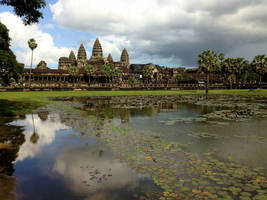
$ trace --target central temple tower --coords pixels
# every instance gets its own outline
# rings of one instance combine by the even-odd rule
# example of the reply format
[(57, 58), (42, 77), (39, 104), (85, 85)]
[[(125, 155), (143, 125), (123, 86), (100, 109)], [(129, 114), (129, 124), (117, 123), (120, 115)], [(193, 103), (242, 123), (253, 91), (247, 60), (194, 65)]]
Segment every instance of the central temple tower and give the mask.
[(103, 53), (101, 45), (98, 38), (97, 37), (94, 43), (92, 51), (92, 55), (89, 61), (91, 62), (95, 62), (104, 61)]

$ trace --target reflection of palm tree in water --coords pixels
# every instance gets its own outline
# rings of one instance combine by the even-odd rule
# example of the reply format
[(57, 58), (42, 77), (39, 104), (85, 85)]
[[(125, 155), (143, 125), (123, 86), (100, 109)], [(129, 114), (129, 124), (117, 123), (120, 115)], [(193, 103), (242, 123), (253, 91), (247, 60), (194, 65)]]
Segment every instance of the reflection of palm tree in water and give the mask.
[(33, 144), (36, 144), (38, 142), (39, 136), (36, 132), (35, 127), (33, 113), (32, 114), (32, 119), (33, 129), (33, 133), (30, 139)]

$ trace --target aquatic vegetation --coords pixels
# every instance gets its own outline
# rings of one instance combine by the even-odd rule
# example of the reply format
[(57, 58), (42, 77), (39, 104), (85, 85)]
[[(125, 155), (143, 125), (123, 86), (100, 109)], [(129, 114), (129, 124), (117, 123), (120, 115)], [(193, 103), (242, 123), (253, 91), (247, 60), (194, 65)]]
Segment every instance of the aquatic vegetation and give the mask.
[[(69, 113), (61, 107), (56, 107), (57, 111), (62, 113), (62, 119), (66, 118), (74, 120), (65, 120), (67, 124), (71, 126), (76, 130), (86, 134), (98, 136), (101, 141), (112, 149), (114, 153), (114, 157), (127, 164), (141, 174), (149, 175), (153, 180), (163, 191), (158, 198), (162, 200), (173, 199), (254, 199), (267, 199), (267, 184), (266, 169), (258, 168), (253, 168), (239, 164), (231, 160), (218, 160), (212, 151), (201, 154), (193, 153), (190, 149), (190, 143), (183, 144), (175, 142), (169, 142), (162, 138), (160, 134), (145, 130), (137, 132), (127, 127), (127, 124), (115, 123), (111, 120), (103, 118), (100, 120), (94, 117), (84, 119), (77, 113), (73, 112)], [(239, 121), (243, 119), (250, 119), (256, 117), (266, 117), (265, 110), (265, 105), (260, 104), (251, 106), (252, 111), (242, 110), (243, 105), (250, 106), (246, 103), (239, 107), (233, 104), (227, 106), (234, 109), (216, 111), (200, 116), (201, 120), (198, 118), (171, 119), (170, 121), (160, 121), (167, 126), (171, 126), (185, 121), (189, 123), (203, 123), (216, 122), (226, 125), (220, 120), (230, 120)], [(215, 134), (203, 132), (194, 132), (187, 135), (196, 138), (206, 138), (217, 139), (223, 137)], [(198, 102), (195, 97), (182, 97), (177, 101), (182, 102)], [(225, 107), (225, 104), (218, 103), (218, 98), (213, 105)], [(260, 137), (252, 138), (252, 143), (264, 139)], [(232, 137), (240, 138), (241, 136), (236, 135)]]
[[(57, 113), (60, 117), (56, 118), (51, 115), (50, 121), (58, 120), (72, 128), (73, 133), (67, 136), (76, 144), (86, 146), (92, 141), (96, 142), (95, 156), (105, 160), (104, 156), (109, 152), (112, 157), (111, 162), (119, 163), (134, 171), (140, 176), (147, 177), (153, 187), (145, 188), (140, 192), (133, 192), (132, 199), (159, 199), (163, 200), (178, 199), (249, 199), (254, 200), (267, 198), (267, 184), (266, 167), (261, 168), (246, 162), (238, 160), (230, 154), (220, 156), (219, 151), (223, 148), (236, 147), (228, 151), (237, 150), (246, 152), (244, 147), (259, 147), (260, 151), (266, 142), (266, 135), (250, 133), (234, 132), (224, 133), (215, 130), (222, 129), (229, 130), (228, 125), (238, 129), (239, 124), (249, 123), (254, 120), (265, 122), (267, 114), (267, 99), (259, 96), (234, 96), (210, 95), (207, 101), (203, 95), (192, 95), (142, 96), (134, 96), (102, 97), (83, 97), (53, 98), (53, 103), (44, 108), (34, 111), (45, 122), (48, 113)], [(100, 188), (115, 177), (114, 171), (91, 162), (84, 165), (78, 165), (73, 172), (82, 172), (89, 176), (81, 176), (78, 183), (86, 188), (87, 193), (94, 186)], [(18, 150), (13, 143), (7, 143), (4, 137), (0, 144), (0, 150), (11, 151)], [(135, 129), (130, 125), (135, 115), (140, 124), (150, 122), (146, 125)], [(0, 169), (13, 170), (13, 166), (3, 166)], [(188, 127), (187, 132), (176, 131), (183, 127)], [(173, 133), (172, 138), (168, 138), (169, 131)], [(195, 108), (199, 108), (197, 112), (193, 112)], [(175, 138), (180, 134), (179, 139)], [(183, 110), (188, 111), (183, 114)], [(175, 115), (181, 111), (180, 115)], [(7, 162), (11, 164), (13, 160)], [(76, 157), (75, 153), (72, 158)], [(156, 117), (157, 121), (153, 121)]]

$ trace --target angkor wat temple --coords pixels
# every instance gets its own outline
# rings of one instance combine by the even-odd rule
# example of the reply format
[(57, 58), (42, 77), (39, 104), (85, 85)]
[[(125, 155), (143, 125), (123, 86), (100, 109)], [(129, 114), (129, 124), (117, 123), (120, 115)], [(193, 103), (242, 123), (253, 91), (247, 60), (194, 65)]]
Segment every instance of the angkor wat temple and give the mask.
[(77, 60), (73, 51), (70, 52), (69, 57), (60, 57), (59, 60), (58, 69), (63, 70), (67, 70), (72, 66), (77, 66), (79, 70), (84, 69), (85, 66), (89, 64), (93, 65), (95, 68), (100, 69), (102, 65), (106, 64), (111, 63), (116, 67), (114, 68), (118, 68), (122, 71), (128, 71), (126, 70), (130, 68), (129, 56), (127, 50), (124, 48), (121, 54), (121, 58), (119, 62), (114, 62), (111, 54), (110, 53), (106, 59), (103, 55), (103, 53), (102, 48), (98, 38), (95, 41), (94, 46), (93, 44), (92, 54), (89, 60), (88, 61), (86, 51), (82, 43), (81, 45), (80, 45), (77, 56)]
[[(58, 63), (58, 69), (52, 69), (48, 68), (46, 62), (42, 60), (35, 69), (24, 68), (24, 74), (19, 84), (15, 86), (19, 88), (54, 89), (77, 89), (100, 88), (125, 88), (130, 87), (139, 88), (147, 87), (148, 83), (155, 85), (153, 87), (161, 88), (172, 87), (177, 87), (178, 81), (175, 76), (182, 71), (178, 68), (169, 68), (149, 63), (149, 64), (130, 64), (129, 54), (125, 48), (122, 51), (120, 61), (114, 61), (111, 54), (106, 57), (103, 56), (103, 51), (100, 43), (98, 39), (96, 39), (93, 46), (92, 53), (89, 59), (88, 59), (86, 51), (82, 43), (78, 50), (77, 57), (75, 56), (74, 51), (71, 51), (68, 57), (60, 57)], [(186, 70), (186, 73), (182, 72), (183, 82), (193, 83), (192, 81), (204, 79), (205, 75), (203, 74), (197, 69), (192, 69)], [(104, 65), (111, 66), (115, 69), (120, 72), (120, 75), (108, 77), (103, 73), (102, 69)], [(143, 68), (147, 65), (153, 70), (151, 75), (145, 77)], [(89, 73), (85, 68), (89, 65), (93, 66), (95, 72)], [(77, 69), (77, 73), (72, 73), (70, 69), (74, 67)], [(182, 83), (180, 79), (178, 83)], [(133, 79), (135, 81), (128, 81)], [(169, 85), (173, 84), (173, 86)]]

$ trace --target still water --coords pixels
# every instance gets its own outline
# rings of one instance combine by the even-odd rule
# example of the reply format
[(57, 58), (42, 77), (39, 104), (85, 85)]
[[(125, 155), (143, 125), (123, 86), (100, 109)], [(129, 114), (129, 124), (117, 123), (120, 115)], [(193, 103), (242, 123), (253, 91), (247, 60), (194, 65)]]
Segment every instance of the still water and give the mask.
[[(203, 120), (201, 116), (219, 110), (226, 109), (222, 106), (206, 105), (204, 106), (181, 102), (146, 99), (137, 100), (114, 97), (96, 98), (57, 99), (56, 104), (19, 118), (1, 126), (1, 143), (0, 154), (1, 158), (0, 169), (0, 199), (50, 199), (90, 199), (94, 200), (159, 199), (214, 199), (260, 199), (266, 197), (266, 176), (267, 156), (266, 133), (267, 119), (251, 119), (243, 121)], [(231, 175), (239, 172), (238, 177)]]

